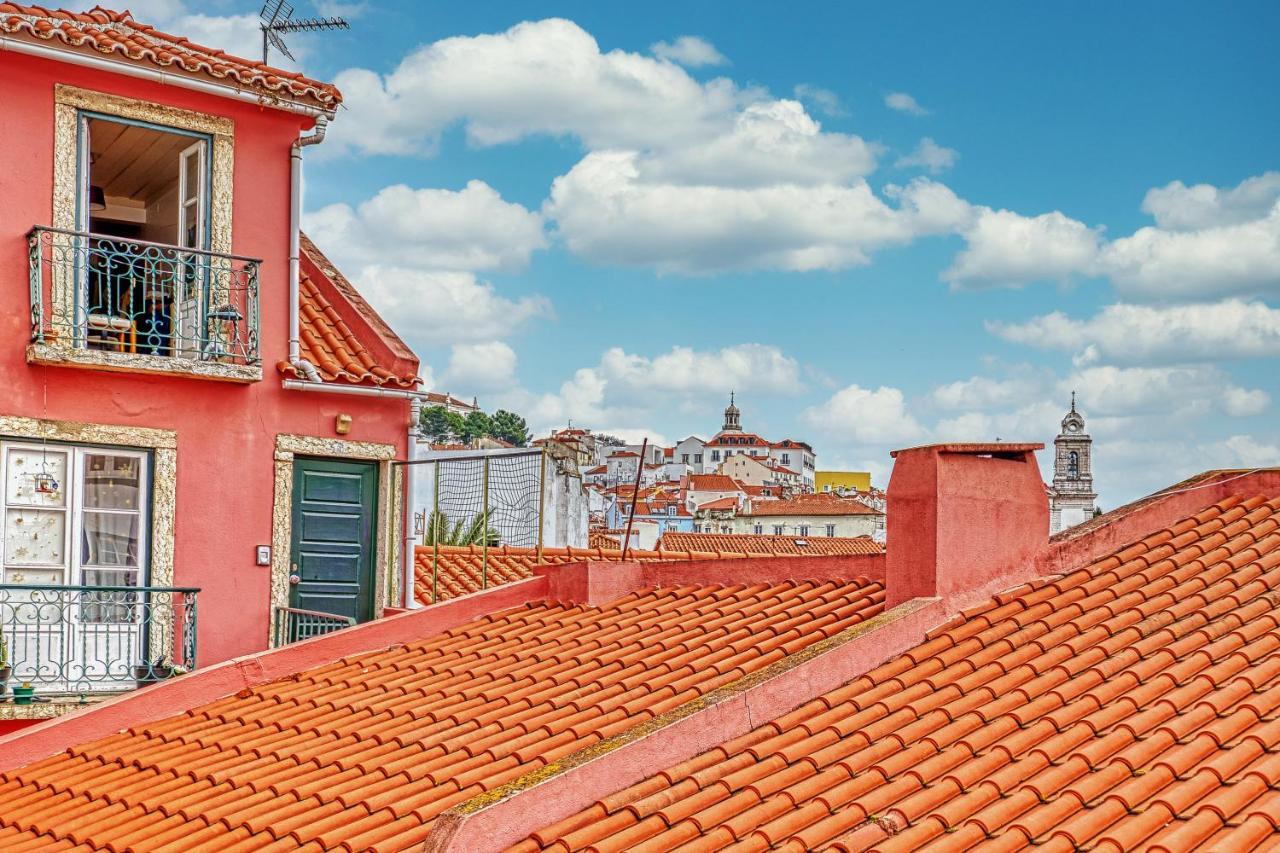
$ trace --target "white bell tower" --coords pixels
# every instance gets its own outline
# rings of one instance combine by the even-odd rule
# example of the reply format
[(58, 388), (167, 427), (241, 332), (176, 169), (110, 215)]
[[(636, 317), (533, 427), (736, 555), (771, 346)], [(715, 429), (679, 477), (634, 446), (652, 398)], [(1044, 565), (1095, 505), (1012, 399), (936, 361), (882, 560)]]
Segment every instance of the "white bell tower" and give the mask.
[(1054, 473), (1050, 498), (1050, 533), (1056, 533), (1094, 517), (1096, 494), (1093, 487), (1091, 451), (1093, 439), (1086, 433), (1084, 418), (1076, 409), (1075, 392), (1072, 392), (1071, 409), (1062, 420), (1060, 432), (1054, 441), (1055, 451)]

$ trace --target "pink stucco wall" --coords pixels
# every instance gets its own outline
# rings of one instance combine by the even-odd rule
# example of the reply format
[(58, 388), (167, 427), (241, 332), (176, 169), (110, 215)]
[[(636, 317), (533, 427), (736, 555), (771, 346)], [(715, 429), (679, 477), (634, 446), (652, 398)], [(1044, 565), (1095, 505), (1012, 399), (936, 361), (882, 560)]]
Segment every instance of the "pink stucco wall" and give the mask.
[(1047, 501), (1034, 454), (1042, 445), (982, 444), (949, 444), (897, 450), (887, 495), (889, 507), (886, 535), (886, 607), (918, 597), (948, 596), (982, 587), (987, 580), (1004, 575), (1020, 566), (1031, 566), (1047, 544), (1049, 517)]
[[(394, 443), (404, 457), (409, 406), (405, 401), (283, 391), (274, 365), (287, 356), (287, 301), (290, 144), (310, 121), (290, 113), (39, 58), (0, 52), (0, 297), (7, 309), (0, 313), (0, 414), (177, 430), (178, 444), (175, 584), (199, 587), (199, 662), (206, 665), (264, 648), (269, 634), (269, 568), (254, 565), (254, 545), (271, 543), (274, 442), (280, 432), (333, 437), (334, 417), (342, 411), (355, 417), (348, 440)], [(233, 253), (261, 259), (261, 352), (265, 379), (246, 385), (207, 380), (28, 365), (24, 354), (30, 331), (26, 233), (35, 225), (52, 225), (54, 83), (60, 83), (227, 117), (235, 121)]]

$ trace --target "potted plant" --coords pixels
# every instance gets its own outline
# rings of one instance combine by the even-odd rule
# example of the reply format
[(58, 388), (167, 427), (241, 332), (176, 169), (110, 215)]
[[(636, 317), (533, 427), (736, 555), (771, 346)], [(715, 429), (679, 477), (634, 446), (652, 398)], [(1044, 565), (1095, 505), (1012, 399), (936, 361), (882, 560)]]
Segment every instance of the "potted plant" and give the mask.
[(142, 687), (163, 681), (176, 676), (186, 674), (187, 671), (185, 667), (166, 662), (163, 658), (158, 658), (152, 661), (136, 665), (132, 668), (132, 673), (137, 686)]
[(29, 682), (24, 682), (19, 686), (13, 688), (14, 698), (15, 704), (22, 705), (27, 705), (32, 704), (35, 693), (35, 687)]
[(2, 632), (0, 634), (0, 700), (2, 700), (7, 691), (7, 683), (12, 674), (12, 667), (9, 660), (7, 641)]

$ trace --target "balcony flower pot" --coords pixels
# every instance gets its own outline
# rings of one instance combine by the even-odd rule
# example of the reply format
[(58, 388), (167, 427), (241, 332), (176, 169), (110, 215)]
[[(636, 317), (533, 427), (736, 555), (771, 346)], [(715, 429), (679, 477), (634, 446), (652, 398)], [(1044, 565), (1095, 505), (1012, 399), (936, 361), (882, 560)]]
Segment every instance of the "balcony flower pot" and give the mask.
[(157, 661), (153, 663), (136, 665), (131, 669), (137, 688), (161, 682), (186, 673), (186, 669), (180, 666)]
[(32, 704), (35, 693), (35, 688), (29, 683), (24, 683), (13, 688), (14, 698), (15, 705), (27, 705)]

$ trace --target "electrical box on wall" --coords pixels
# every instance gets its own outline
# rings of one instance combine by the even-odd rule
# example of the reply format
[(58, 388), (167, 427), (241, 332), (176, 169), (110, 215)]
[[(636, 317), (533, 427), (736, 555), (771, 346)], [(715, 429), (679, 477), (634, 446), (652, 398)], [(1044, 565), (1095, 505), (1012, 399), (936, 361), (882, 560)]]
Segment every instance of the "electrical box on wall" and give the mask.
[(256, 564), (259, 566), (269, 566), (271, 563), (271, 546), (267, 545), (259, 545), (256, 549)]

